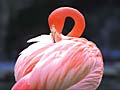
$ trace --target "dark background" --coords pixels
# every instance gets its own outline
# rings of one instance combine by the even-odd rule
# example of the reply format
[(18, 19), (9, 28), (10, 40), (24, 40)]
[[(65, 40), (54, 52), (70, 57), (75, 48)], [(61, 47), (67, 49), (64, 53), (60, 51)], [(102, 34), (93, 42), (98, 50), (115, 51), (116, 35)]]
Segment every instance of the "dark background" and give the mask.
[[(13, 71), (14, 68), (14, 64), (20, 52), (30, 44), (25, 43), (27, 42), (26, 41), (31, 38), (42, 34), (49, 34), (50, 32), (47, 20), (50, 13), (55, 9), (59, 7), (65, 6), (69, 6), (78, 9), (84, 16), (86, 20), (86, 26), (85, 31), (82, 36), (96, 43), (97, 45), (100, 49), (103, 55), (103, 56), (105, 67), (103, 79), (100, 86), (99, 86), (98, 90), (120, 90), (120, 75), (119, 77), (120, 69), (120, 17), (120, 5), (119, 0), (50, 0), (0, 0), (0, 89), (3, 90), (10, 90), (14, 83), (15, 83)], [(63, 32), (64, 36), (65, 35), (69, 32), (73, 25), (73, 20), (69, 18), (67, 18)]]

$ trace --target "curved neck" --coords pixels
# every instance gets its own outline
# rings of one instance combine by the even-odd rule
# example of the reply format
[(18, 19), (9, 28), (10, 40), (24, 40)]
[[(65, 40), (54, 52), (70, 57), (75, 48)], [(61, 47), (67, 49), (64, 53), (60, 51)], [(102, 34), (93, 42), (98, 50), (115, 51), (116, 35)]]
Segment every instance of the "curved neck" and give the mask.
[(69, 32), (67, 36), (74, 37), (80, 37), (84, 30), (85, 26), (85, 21), (83, 16), (80, 12), (75, 9), (68, 7), (62, 7), (60, 8), (59, 8), (52, 12), (49, 17), (48, 20), (50, 28), (52, 28), (53, 24), (54, 25), (56, 30), (58, 33), (62, 33), (63, 28), (66, 17), (71, 17), (74, 21), (75, 23), (73, 28), (70, 33)]

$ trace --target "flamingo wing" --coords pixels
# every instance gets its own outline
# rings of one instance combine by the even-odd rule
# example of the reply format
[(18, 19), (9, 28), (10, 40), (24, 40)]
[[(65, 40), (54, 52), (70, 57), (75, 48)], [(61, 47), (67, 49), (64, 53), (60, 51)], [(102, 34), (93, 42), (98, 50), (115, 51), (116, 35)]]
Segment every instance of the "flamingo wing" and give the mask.
[[(34, 64), (34, 66), (29, 73), (24, 74), (26, 75), (21, 76), (21, 79), (23, 76), (25, 80), (24, 81), (29, 83), (28, 85), (32, 88), (30, 89), (41, 90), (62, 90), (66, 89), (71, 90), (87, 90), (89, 87), (89, 90), (95, 90), (98, 86), (101, 80), (103, 72), (103, 65), (102, 58), (101, 54), (99, 50), (94, 43), (90, 42), (83, 38), (68, 38), (68, 41), (65, 37), (65, 40), (63, 40), (50, 46), (50, 47), (43, 51), (37, 49), (37, 52), (38, 52), (35, 57), (31, 57), (33, 59), (28, 58), (25, 60), (30, 59), (29, 60), (31, 63), (31, 65), (27, 64), (24, 59), (22, 63), (22, 64), (26, 64), (25, 66), (30, 65), (28, 66), (32, 66), (32, 64)], [(36, 51), (33, 51), (31, 55), (32, 56)], [(36, 60), (38, 60), (37, 63), (32, 63)], [(30, 69), (24, 67), (22, 71), (25, 69)], [(21, 80), (16, 83), (20, 84), (19, 83)], [(16, 72), (18, 69), (19, 68), (16, 68)], [(21, 59), (17, 59), (20, 60), (21, 63)], [(18, 75), (21, 74), (20, 72)], [(40, 54), (43, 53), (45, 54)]]

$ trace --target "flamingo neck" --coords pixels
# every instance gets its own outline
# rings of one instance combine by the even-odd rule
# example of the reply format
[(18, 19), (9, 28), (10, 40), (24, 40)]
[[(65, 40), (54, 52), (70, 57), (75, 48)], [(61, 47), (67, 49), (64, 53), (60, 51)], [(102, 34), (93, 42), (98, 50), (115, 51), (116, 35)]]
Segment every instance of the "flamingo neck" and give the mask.
[(56, 29), (56, 33), (57, 32), (61, 34), (63, 29), (65, 20), (67, 17), (71, 17), (74, 21), (75, 23), (73, 29), (72, 28), (71, 32), (68, 33), (67, 36), (74, 37), (80, 37), (82, 34), (84, 30), (85, 26), (85, 21), (83, 16), (78, 10), (68, 7), (62, 7), (60, 8), (59, 8), (52, 12), (49, 17), (48, 20), (50, 28), (52, 28), (53, 24), (54, 25)]

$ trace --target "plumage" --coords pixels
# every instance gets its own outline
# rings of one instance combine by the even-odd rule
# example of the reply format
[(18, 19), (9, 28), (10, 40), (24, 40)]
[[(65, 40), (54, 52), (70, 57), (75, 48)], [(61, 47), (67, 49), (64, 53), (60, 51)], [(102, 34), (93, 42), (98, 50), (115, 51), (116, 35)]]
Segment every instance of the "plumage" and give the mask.
[[(84, 38), (80, 38), (72, 36), (65, 36), (58, 32), (56, 28), (55, 27), (51, 29), (52, 32), (54, 28), (56, 33), (52, 33), (49, 35), (42, 35), (29, 40), (27, 41), (30, 42), (35, 42), (27, 48), (21, 52), (20, 56), (19, 56), (15, 65), (15, 78), (17, 82), (16, 83), (13, 87), (12, 90), (61, 90), (96, 90), (99, 85), (101, 81), (103, 73), (104, 68), (103, 67), (103, 62), (102, 55), (100, 51), (94, 43)], [(61, 8), (64, 10), (64, 7)], [(65, 9), (66, 11), (66, 6)]]

